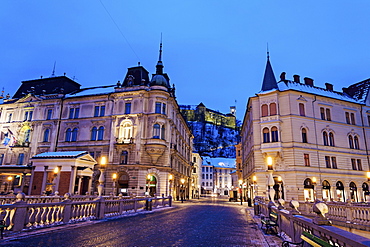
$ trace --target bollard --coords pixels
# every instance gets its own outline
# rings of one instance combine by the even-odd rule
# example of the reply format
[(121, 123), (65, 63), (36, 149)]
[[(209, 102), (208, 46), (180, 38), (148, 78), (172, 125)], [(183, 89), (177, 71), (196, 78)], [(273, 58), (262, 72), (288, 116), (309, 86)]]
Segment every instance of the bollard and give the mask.
[(152, 211), (152, 199), (148, 199), (147, 201), (146, 199), (146, 210), (148, 211)]

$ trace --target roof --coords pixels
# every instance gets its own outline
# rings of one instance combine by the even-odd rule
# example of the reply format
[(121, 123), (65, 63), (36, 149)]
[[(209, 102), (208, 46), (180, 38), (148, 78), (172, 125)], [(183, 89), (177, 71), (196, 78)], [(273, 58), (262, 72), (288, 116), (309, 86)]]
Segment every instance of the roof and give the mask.
[(266, 65), (266, 67), (263, 80), (261, 91), (266, 91), (274, 89), (277, 89), (277, 85), (276, 78), (275, 78), (269, 58), (268, 59)]
[(32, 157), (32, 159), (37, 159), (54, 158), (52, 159), (59, 158), (76, 158), (89, 153), (86, 151), (62, 151), (58, 152), (46, 152), (38, 154)]
[(348, 95), (344, 93), (333, 91), (332, 91), (322, 88), (301, 83), (288, 80), (284, 80), (286, 81), (281, 81), (277, 83), (279, 91), (281, 91), (294, 90), (313, 94), (332, 98), (336, 99), (341, 100), (358, 103), (355, 99), (352, 98)]
[(228, 168), (235, 169), (236, 167), (236, 160), (233, 158), (215, 158), (205, 157), (203, 160), (202, 166), (203, 165), (210, 165), (215, 167), (216, 168)]
[(94, 95), (99, 95), (113, 93), (115, 85), (110, 85), (106, 86), (99, 86), (95, 87), (83, 88), (73, 93), (66, 95), (66, 98), (76, 97)]

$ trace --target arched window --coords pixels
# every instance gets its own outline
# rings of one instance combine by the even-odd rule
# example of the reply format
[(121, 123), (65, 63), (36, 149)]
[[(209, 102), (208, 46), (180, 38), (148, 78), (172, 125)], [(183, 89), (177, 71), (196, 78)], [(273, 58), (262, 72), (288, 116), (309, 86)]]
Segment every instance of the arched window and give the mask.
[(95, 141), (97, 136), (97, 127), (94, 126), (91, 131), (91, 141)]
[(305, 116), (305, 107), (303, 103), (299, 103), (299, 112), (300, 116)]
[(206, 182), (206, 186), (208, 186), (208, 182)]
[(161, 139), (164, 140), (165, 140), (165, 126), (163, 125), (161, 129)]
[(159, 139), (160, 137), (160, 125), (158, 124), (154, 124), (153, 127), (153, 138)]
[(102, 126), (100, 126), (97, 132), (98, 135), (97, 140), (103, 140), (104, 134), (104, 127)]
[(125, 151), (122, 151), (121, 155), (121, 159), (120, 164), (127, 164), (128, 158), (128, 151), (124, 150)]
[(354, 148), (356, 149), (360, 149), (359, 144), (359, 140), (357, 136), (354, 136)]
[(44, 131), (43, 138), (43, 142), (49, 142), (49, 139), (50, 129), (45, 129)]
[(132, 126), (131, 122), (123, 122), (125, 123), (121, 123), (120, 128), (119, 139), (124, 143), (129, 143), (131, 141), (132, 135)]
[(262, 116), (261, 114), (262, 117), (268, 116), (268, 108), (267, 104), (263, 104), (261, 107)]
[(331, 132), (329, 134), (329, 146), (335, 146), (334, 138), (334, 134)]
[(323, 144), (326, 146), (330, 145), (327, 143), (329, 143), (328, 140), (328, 136), (326, 131), (324, 131), (323, 134)]
[(304, 127), (301, 131), (302, 137), (302, 141), (303, 143), (307, 143), (307, 131)]
[(269, 130), (267, 127), (263, 129), (263, 143), (269, 143), (270, 141), (270, 137)]
[(350, 149), (353, 149), (354, 147), (353, 143), (353, 139), (351, 135), (349, 135), (348, 138), (349, 145)]
[(69, 127), (66, 131), (65, 140), (66, 142), (70, 142), (71, 140), (72, 131)]
[(76, 128), (75, 127), (72, 131), (71, 141), (74, 142), (78, 141), (77, 140), (78, 129)]
[(270, 106), (270, 113), (271, 117), (272, 115), (276, 115), (277, 114), (276, 103), (271, 103)]
[(272, 142), (276, 142), (280, 141), (278, 139), (278, 131), (277, 126), (276, 128), (275, 126), (271, 128), (271, 132)]

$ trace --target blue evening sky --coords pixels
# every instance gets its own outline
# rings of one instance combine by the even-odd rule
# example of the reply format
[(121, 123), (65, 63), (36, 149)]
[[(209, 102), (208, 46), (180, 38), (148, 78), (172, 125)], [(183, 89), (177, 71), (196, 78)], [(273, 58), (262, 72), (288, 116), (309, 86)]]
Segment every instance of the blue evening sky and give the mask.
[(26, 1), (2, 0), (0, 8), (1, 51), (0, 68), (0, 89), (5, 86), (5, 93), (14, 94), (21, 81), (51, 76), (54, 64), (56, 60), (56, 75), (61, 75), (65, 72), (68, 77), (74, 78), (84, 87), (113, 84), (124, 77), (128, 68), (136, 66), (139, 61), (150, 73), (154, 73), (158, 55), (160, 36), (163, 32), (163, 56), (164, 70), (176, 86), (178, 104), (198, 105), (202, 101), (207, 107), (225, 113), (229, 112), (229, 107), (237, 102), (238, 119), (242, 119), (248, 98), (260, 90), (266, 62), (266, 45), (269, 44), (271, 62), (277, 79), (282, 71), (286, 71), (288, 80), (295, 74), (313, 78), (317, 86), (324, 87), (325, 82), (334, 83), (334, 90), (341, 91), (341, 88), (370, 77), (370, 51), (369, 47), (370, 27), (368, 17), (370, 1), (326, 1), (226, 0), (222, 1), (210, 0), (164, 1), (157, 0), (127, 1), (100, 0), (74, 0), (52, 1), (48, 0)]

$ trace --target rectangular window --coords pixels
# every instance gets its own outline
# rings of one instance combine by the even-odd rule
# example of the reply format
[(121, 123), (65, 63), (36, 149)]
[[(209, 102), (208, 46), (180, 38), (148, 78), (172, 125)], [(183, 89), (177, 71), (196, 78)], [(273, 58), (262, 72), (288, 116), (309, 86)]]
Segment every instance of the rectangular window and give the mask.
[(101, 106), (100, 109), (100, 115), (101, 117), (105, 115), (105, 106)]
[(74, 118), (76, 119), (79, 118), (79, 114), (80, 108), (75, 108)]
[(299, 103), (299, 110), (300, 116), (305, 116), (305, 107), (303, 103)]
[(77, 119), (79, 116), (79, 112), (80, 108), (70, 108), (69, 115), (69, 119)]
[(22, 165), (24, 160), (24, 153), (20, 153), (18, 157), (17, 164), (18, 165)]
[(320, 115), (322, 120), (325, 120), (325, 110), (322, 106), (320, 109)]
[(155, 107), (155, 113), (159, 113), (160, 115), (161, 111), (161, 103), (160, 102), (156, 102)]
[(27, 121), (28, 117), (28, 111), (26, 111), (24, 117), (24, 121)]
[(0, 165), (2, 165), (4, 160), (4, 154), (0, 154)]
[(332, 167), (333, 169), (337, 169), (337, 166), (336, 157), (331, 157)]
[(349, 124), (350, 124), (350, 117), (349, 112), (345, 112), (346, 123)]
[(326, 119), (327, 121), (331, 121), (331, 114), (330, 109), (326, 108)]
[(95, 106), (94, 111), (94, 117), (98, 117), (99, 115), (99, 111), (100, 107), (99, 106)]
[(326, 168), (331, 168), (330, 161), (330, 157), (329, 156), (325, 156), (325, 160)]
[(162, 114), (166, 115), (166, 105), (164, 102), (162, 105)]
[(127, 103), (125, 103), (125, 114), (130, 114), (131, 112), (131, 103), (129, 102)]
[(309, 155), (310, 154), (304, 154), (304, 162), (305, 166), (310, 166)]
[(9, 113), (8, 116), (7, 121), (9, 124), (12, 120), (12, 113)]
[(206, 172), (210, 171), (209, 170), (207, 166), (206, 168)]
[(355, 122), (355, 117), (354, 113), (352, 113), (350, 114), (351, 118), (351, 124), (353, 125), (357, 124)]
[(73, 119), (74, 113), (75, 108), (74, 110), (74, 108), (70, 108), (69, 115), (69, 119)]
[(52, 117), (52, 109), (48, 109), (47, 112), (46, 120), (50, 120)]
[(352, 168), (353, 170), (357, 170), (356, 161), (355, 159), (351, 159)]
[(357, 159), (357, 167), (359, 171), (360, 171), (364, 170), (362, 168), (361, 159)]

